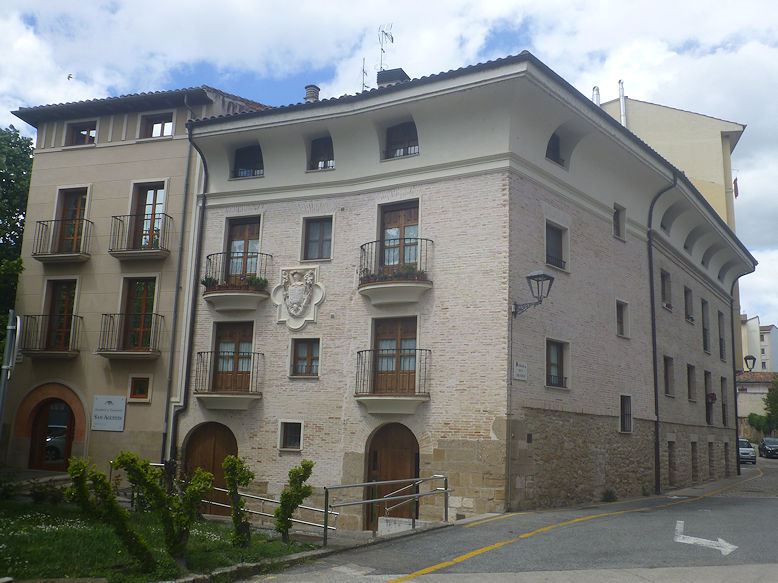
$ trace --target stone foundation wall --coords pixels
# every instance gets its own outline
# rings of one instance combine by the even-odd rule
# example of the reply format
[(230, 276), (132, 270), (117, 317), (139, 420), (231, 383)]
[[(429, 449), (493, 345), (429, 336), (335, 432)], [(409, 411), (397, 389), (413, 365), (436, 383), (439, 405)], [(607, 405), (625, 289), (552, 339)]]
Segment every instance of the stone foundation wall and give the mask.
[(665, 491), (732, 476), (737, 473), (737, 443), (734, 429), (712, 427), (706, 428), (673, 424), (662, 424), (660, 431), (660, 456), (661, 490)]

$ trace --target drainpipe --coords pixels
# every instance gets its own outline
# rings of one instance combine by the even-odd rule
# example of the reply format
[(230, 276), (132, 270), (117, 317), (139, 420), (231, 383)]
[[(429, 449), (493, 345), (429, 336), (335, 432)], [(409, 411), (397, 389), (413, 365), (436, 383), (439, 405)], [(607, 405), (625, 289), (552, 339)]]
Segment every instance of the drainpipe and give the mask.
[[(732, 283), (730, 293), (731, 337), (732, 335), (731, 344), (732, 363), (733, 377), (733, 396), (735, 427), (734, 425), (735, 439), (734, 443), (735, 445), (737, 475), (741, 475), (740, 464), (739, 449), (737, 440), (738, 436), (738, 415), (737, 394), (738, 396), (736, 376), (737, 378), (737, 366), (735, 361), (736, 357), (735, 344), (735, 314), (733, 313), (734, 307), (734, 290), (738, 281), (741, 276), (737, 276)], [(739, 322), (740, 315), (738, 312), (737, 317)]]
[(653, 232), (652, 223), (654, 206), (660, 197), (677, 186), (677, 175), (674, 171), (672, 184), (661, 190), (654, 196), (650, 204), (648, 215), (648, 260), (650, 295), (652, 340), (654, 397), (655, 415), (655, 441), (654, 445), (655, 467), (655, 493), (659, 494), (661, 490), (660, 437), (659, 394), (657, 342), (656, 309), (653, 255)]
[[(180, 232), (176, 274), (170, 350), (165, 403), (165, 415), (163, 427), (161, 461), (163, 464), (166, 460), (168, 428), (173, 379), (174, 359), (177, 336), (177, 331), (182, 271), (186, 214), (189, 198), (190, 176), (193, 147), (190, 140), (187, 152), (187, 158), (183, 200), (182, 204)], [(184, 104), (188, 110), (190, 120), (194, 118), (194, 113), (188, 102), (188, 93), (184, 93)]]
[[(179, 416), (188, 408), (190, 373), (192, 357), (191, 348), (193, 344), (195, 315), (197, 302), (193, 295), (190, 307), (189, 320), (189, 333), (185, 347), (186, 355), (186, 361), (184, 369), (182, 388), (183, 392), (182, 405), (174, 407), (170, 441), (170, 458), (177, 458), (177, 440)], [(208, 189), (208, 171), (206, 158), (201, 150), (193, 140), (191, 126), (187, 126), (189, 143), (198, 153), (203, 165), (203, 193), (199, 196), (197, 220), (197, 235), (195, 239), (195, 255), (194, 268), (192, 274), (192, 289), (197, 289), (199, 285), (199, 276), (201, 264), (201, 257), (204, 223), (204, 216), (206, 201), (206, 193)]]

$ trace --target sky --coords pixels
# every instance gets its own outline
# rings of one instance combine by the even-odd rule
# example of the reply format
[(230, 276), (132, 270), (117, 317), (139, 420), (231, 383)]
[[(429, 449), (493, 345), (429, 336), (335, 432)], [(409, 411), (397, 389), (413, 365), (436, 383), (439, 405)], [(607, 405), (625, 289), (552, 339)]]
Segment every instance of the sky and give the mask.
[(738, 236), (759, 262), (756, 272), (741, 279), (741, 312), (760, 316), (761, 324), (778, 324), (778, 141), (778, 7), (773, 0), (632, 0), (465, 0), (321, 1), (231, 0), (79, 0), (3, 0), (0, 26), (0, 128), (13, 124), (28, 136), (35, 131), (9, 112), (24, 107), (204, 85), (274, 106), (301, 102), (306, 84), (318, 84), (323, 98), (352, 94), (374, 86), (377, 69), (402, 67), (413, 79), (528, 50), (589, 98), (595, 85), (599, 87), (602, 103), (618, 97), (618, 81), (623, 79), (626, 96), (747, 125), (733, 156), (733, 174), (738, 178), (739, 194), (735, 207)]

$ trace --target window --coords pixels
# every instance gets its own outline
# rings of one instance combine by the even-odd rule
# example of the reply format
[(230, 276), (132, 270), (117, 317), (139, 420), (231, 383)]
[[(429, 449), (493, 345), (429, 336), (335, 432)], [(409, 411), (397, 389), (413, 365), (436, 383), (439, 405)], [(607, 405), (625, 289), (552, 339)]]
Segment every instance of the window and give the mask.
[(129, 396), (130, 401), (141, 402), (149, 402), (151, 399), (151, 378), (148, 376), (137, 376), (130, 377)]
[(722, 424), (725, 428), (728, 424), (727, 415), (727, 381), (726, 377), (721, 377), (720, 380), (721, 407), (722, 411)]
[(229, 220), (228, 247), (228, 258), (225, 278), (232, 287), (240, 287), (241, 282), (250, 276), (258, 276), (259, 242), (259, 234), (260, 224), (258, 218), (254, 217), (249, 219), (233, 219)]
[(238, 148), (235, 152), (233, 172), (233, 178), (264, 176), (264, 167), (262, 153), (261, 149), (259, 145)]
[(762, 355), (766, 354), (765, 353), (765, 348), (761, 348), (760, 350)]
[(309, 170), (322, 170), (334, 168), (334, 156), (333, 145), (331, 137), (324, 137), (311, 140), (310, 151)]
[(56, 227), (58, 234), (57, 239), (57, 253), (81, 253), (84, 235), (87, 188), (60, 190), (60, 208), (59, 215), (60, 219)]
[(613, 217), (613, 236), (619, 239), (624, 240), (626, 237), (626, 213), (625, 208), (617, 204), (614, 204)]
[(317, 377), (319, 373), (319, 347), (320, 343), (319, 339), (293, 339), (293, 359), (291, 376), (300, 376)]
[(418, 200), (413, 202), (382, 207), (381, 213), (382, 233), (381, 244), (382, 252), (380, 256), (382, 271), (390, 276), (394, 271), (417, 266), (418, 261), (419, 227), (419, 217)]
[(701, 302), (702, 333), (702, 337), (703, 349), (705, 352), (710, 353), (710, 344), (709, 311), (708, 302), (704, 298)]
[(44, 350), (58, 350), (67, 351), (71, 350), (71, 337), (74, 321), (74, 309), (76, 285), (76, 280), (53, 280), (48, 283), (48, 314), (44, 317), (48, 320), (45, 326), (46, 332)]
[(566, 238), (567, 230), (551, 223), (546, 222), (546, 263), (555, 267), (562, 269), (566, 269)]
[(173, 122), (173, 114), (171, 112), (161, 114), (144, 116), (141, 121), (140, 138), (154, 138), (168, 136), (172, 136)]
[(761, 366), (762, 370), (767, 370), (767, 362), (763, 361), (762, 360)]
[(155, 278), (130, 278), (125, 280), (125, 308), (123, 316), (123, 341), (122, 350), (150, 350), (153, 346), (152, 341), (153, 337), (155, 289)]
[(238, 392), (245, 392), (250, 390), (253, 355), (252, 349), (253, 339), (253, 324), (249, 322), (219, 322), (216, 327), (214, 344), (216, 348), (213, 387), (213, 391)]
[(685, 286), (684, 289), (684, 301), (685, 317), (686, 321), (692, 323), (694, 322), (693, 309), (693, 300), (692, 293), (691, 289)]
[(561, 140), (559, 134), (553, 132), (547, 144), (546, 154), (546, 158), (560, 165), (564, 166), (564, 161), (561, 155)]
[(295, 450), (302, 450), (302, 423), (298, 421), (281, 421), (280, 425), (279, 446), (280, 449)]
[(388, 394), (416, 393), (416, 331), (417, 323), (415, 317), (405, 318), (376, 320), (374, 325), (375, 357), (374, 371), (375, 369), (374, 392)]
[(688, 400), (693, 401), (696, 399), (696, 373), (694, 365), (687, 364), (687, 396)]
[(620, 395), (620, 432), (625, 433), (631, 433), (632, 429), (631, 396), (627, 395)]
[(565, 355), (566, 349), (566, 343), (551, 340), (547, 340), (546, 345), (546, 386), (553, 387), (566, 388), (567, 386)]
[(724, 331), (725, 326), (724, 319), (724, 314), (719, 310), (717, 317), (718, 326), (719, 346), (719, 355), (721, 361), (726, 361), (726, 351)]
[(664, 392), (666, 396), (674, 396), (674, 362), (673, 358), (668, 356), (664, 356)]
[(319, 218), (309, 218), (304, 220), (305, 236), (303, 259), (307, 260), (328, 259), (331, 257), (332, 224), (332, 217), (323, 217)]
[(662, 306), (672, 311), (671, 294), (671, 281), (670, 274), (664, 270), (660, 270), (660, 284), (661, 300)]
[(717, 396), (712, 391), (712, 377), (710, 371), (704, 371), (704, 384), (705, 392), (706, 414), (706, 423), (710, 426), (713, 422), (713, 407)]
[(65, 146), (73, 146), (94, 144), (96, 140), (96, 128), (97, 122), (93, 120), (91, 121), (68, 124), (67, 128)]
[(385, 159), (389, 159), (402, 157), (419, 154), (419, 143), (415, 123), (411, 121), (396, 125), (388, 128), (386, 132), (386, 140)]
[(765, 338), (763, 334), (760, 334), (760, 342), (764, 342), (764, 340)]
[(617, 300), (616, 303), (616, 327), (617, 335), (623, 337), (629, 337), (628, 303)]
[(139, 184), (135, 186), (132, 223), (132, 249), (141, 250), (160, 249), (164, 219), (165, 194), (164, 183), (153, 183), (149, 184)]

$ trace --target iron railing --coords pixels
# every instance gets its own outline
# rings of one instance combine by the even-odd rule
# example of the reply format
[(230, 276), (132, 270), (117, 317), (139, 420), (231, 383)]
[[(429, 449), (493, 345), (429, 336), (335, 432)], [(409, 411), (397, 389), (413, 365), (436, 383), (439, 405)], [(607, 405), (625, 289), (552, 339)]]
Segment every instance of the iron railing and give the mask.
[(20, 350), (28, 353), (61, 351), (66, 352), (78, 352), (80, 332), (83, 324), (82, 316), (72, 315), (41, 314), (43, 315), (21, 315)]
[(547, 375), (546, 386), (564, 388), (566, 388), (567, 384), (567, 378), (562, 376), (554, 375)]
[(168, 214), (140, 214), (113, 216), (111, 222), (109, 245), (109, 252), (144, 251), (170, 251), (169, 241), (172, 228), (172, 218)]
[(546, 263), (553, 266), (557, 267), (561, 269), (565, 269), (566, 264), (565, 260), (561, 258), (547, 253), (546, 258)]
[(431, 349), (372, 349), (357, 352), (357, 365), (355, 394), (404, 395), (428, 395), (428, 386), (429, 369), (431, 358)]
[(360, 246), (359, 285), (363, 285), (386, 281), (429, 281), (428, 272), (430, 264), (433, 241), (428, 239), (418, 238), (397, 238), (370, 242)]
[(204, 276), (201, 282), (205, 287), (205, 292), (221, 290), (236, 291), (240, 290), (255, 291), (263, 291), (267, 289), (268, 281), (267, 276), (272, 260), (272, 255), (256, 252), (246, 252), (240, 253), (223, 252), (207, 255), (206, 264)]
[(122, 352), (135, 352), (140, 353), (145, 352), (154, 353), (159, 351), (159, 340), (162, 327), (163, 315), (154, 313), (116, 313), (114, 314), (102, 314), (100, 331), (97, 350), (98, 353)]
[(63, 255), (87, 255), (89, 251), (89, 245), (93, 228), (92, 221), (85, 219), (58, 219), (60, 220), (37, 221), (34, 234), (32, 257)]
[(260, 367), (264, 359), (264, 354), (256, 352), (210, 351), (208, 352), (198, 352), (196, 356), (196, 365), (194, 391), (198, 393), (217, 393), (221, 392), (234, 393), (259, 393), (260, 379)]

